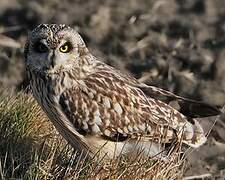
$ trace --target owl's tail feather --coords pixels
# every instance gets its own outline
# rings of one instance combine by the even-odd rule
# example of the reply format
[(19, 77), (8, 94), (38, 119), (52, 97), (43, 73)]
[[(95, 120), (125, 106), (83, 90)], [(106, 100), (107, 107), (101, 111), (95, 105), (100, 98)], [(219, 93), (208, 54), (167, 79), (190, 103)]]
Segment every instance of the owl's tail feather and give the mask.
[(190, 147), (197, 148), (202, 145), (206, 142), (207, 138), (204, 132), (202, 127), (198, 121), (197, 120), (193, 120), (194, 122), (194, 124), (192, 124), (188, 122), (182, 127), (181, 126), (178, 134), (178, 138), (184, 143), (190, 146)]

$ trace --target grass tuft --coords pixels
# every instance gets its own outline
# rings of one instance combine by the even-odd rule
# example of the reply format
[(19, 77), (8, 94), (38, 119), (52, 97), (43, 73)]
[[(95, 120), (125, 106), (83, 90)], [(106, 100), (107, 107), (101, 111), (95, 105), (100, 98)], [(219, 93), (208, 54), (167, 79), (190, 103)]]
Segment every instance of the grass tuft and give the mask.
[(183, 174), (184, 165), (184, 161), (180, 159), (180, 148), (177, 148), (171, 156), (169, 156), (167, 160), (155, 160), (147, 158), (140, 154), (135, 156), (121, 157), (108, 161), (91, 161), (80, 155), (64, 141), (64, 140), (57, 132), (30, 94), (26, 94), (21, 92), (16, 95), (7, 91), (0, 91), (0, 175), (0, 179), (20, 178), (23, 179), (103, 179), (159, 179), (181, 179)]

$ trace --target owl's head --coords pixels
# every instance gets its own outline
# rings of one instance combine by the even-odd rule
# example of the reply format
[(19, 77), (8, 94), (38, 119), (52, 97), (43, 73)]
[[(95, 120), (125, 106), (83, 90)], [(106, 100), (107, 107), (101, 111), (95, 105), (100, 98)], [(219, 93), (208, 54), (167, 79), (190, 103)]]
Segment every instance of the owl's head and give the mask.
[(64, 25), (50, 24), (42, 24), (38, 26), (32, 31), (28, 35), (28, 37), (24, 52), (26, 66), (31, 70), (41, 72), (62, 68), (68, 66), (74, 62), (77, 58), (87, 51), (87, 49), (83, 40), (79, 34), (74, 30), (68, 26)]

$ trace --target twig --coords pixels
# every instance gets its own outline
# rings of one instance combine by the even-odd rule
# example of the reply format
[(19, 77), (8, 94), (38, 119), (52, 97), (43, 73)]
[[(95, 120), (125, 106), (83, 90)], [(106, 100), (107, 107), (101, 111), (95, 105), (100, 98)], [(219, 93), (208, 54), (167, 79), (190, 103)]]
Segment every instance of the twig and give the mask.
[(187, 180), (200, 179), (212, 177), (212, 174), (203, 174), (201, 175), (197, 175), (185, 177), (184, 176), (183, 180)]
[(23, 26), (12, 26), (10, 27), (1, 27), (0, 29), (0, 33), (6, 33), (14, 31), (17, 31), (23, 29)]
[(1, 164), (1, 158), (0, 160), (0, 180), (4, 180), (4, 178)]
[[(219, 118), (219, 116), (217, 116), (214, 121), (211, 127), (207, 133), (206, 136), (207, 138), (215, 125)], [(224, 105), (221, 111), (223, 113), (224, 113), (225, 107), (225, 105)]]

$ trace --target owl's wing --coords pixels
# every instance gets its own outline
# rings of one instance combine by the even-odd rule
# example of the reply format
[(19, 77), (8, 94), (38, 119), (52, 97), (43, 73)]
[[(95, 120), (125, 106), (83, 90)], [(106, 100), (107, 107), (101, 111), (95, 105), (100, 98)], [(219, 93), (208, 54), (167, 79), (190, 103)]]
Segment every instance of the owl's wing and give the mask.
[(146, 95), (140, 88), (133, 85), (134, 81), (129, 81), (129, 77), (124, 77), (114, 71), (110, 67), (98, 68), (96, 71), (85, 78), (77, 81), (78, 85), (76, 87), (65, 90), (60, 97), (60, 101), (59, 103), (63, 112), (72, 123), (78, 132), (84, 135), (90, 134), (95, 135), (99, 135), (112, 141), (123, 141), (129, 138), (134, 138), (145, 137), (146, 139), (155, 140), (165, 143), (169, 143), (175, 138), (182, 139), (183, 142), (191, 146), (196, 147), (204, 143), (206, 139), (203, 131), (200, 125), (196, 121), (192, 125), (185, 116), (180, 113), (175, 109), (167, 104), (157, 99), (154, 99)]
[[(170, 92), (157, 87), (151, 86), (141, 83), (140, 83), (134, 78), (128, 74), (124, 73), (122, 73), (112, 67), (108, 66), (103, 67), (107, 69), (104, 71), (111, 72), (115, 72), (115, 74), (119, 74), (119, 76), (123, 81), (132, 85), (140, 89), (147, 97), (155, 99), (163, 102), (171, 106), (190, 119), (193, 118), (200, 118), (205, 117), (214, 116), (218, 115), (222, 113), (219, 109), (218, 107), (210, 105), (206, 103), (182, 97), (174, 94)], [(102, 69), (99, 70), (102, 71)]]
[(203, 102), (193, 100), (186, 98), (181, 97), (174, 94), (170, 92), (153, 86), (149, 86), (144, 84), (137, 84), (137, 87), (141, 89), (148, 97), (156, 99), (161, 101), (172, 106), (181, 113), (188, 117), (189, 118), (200, 118), (204, 117), (215, 116), (221, 114), (221, 112), (217, 107), (213, 106), (210, 105)]

